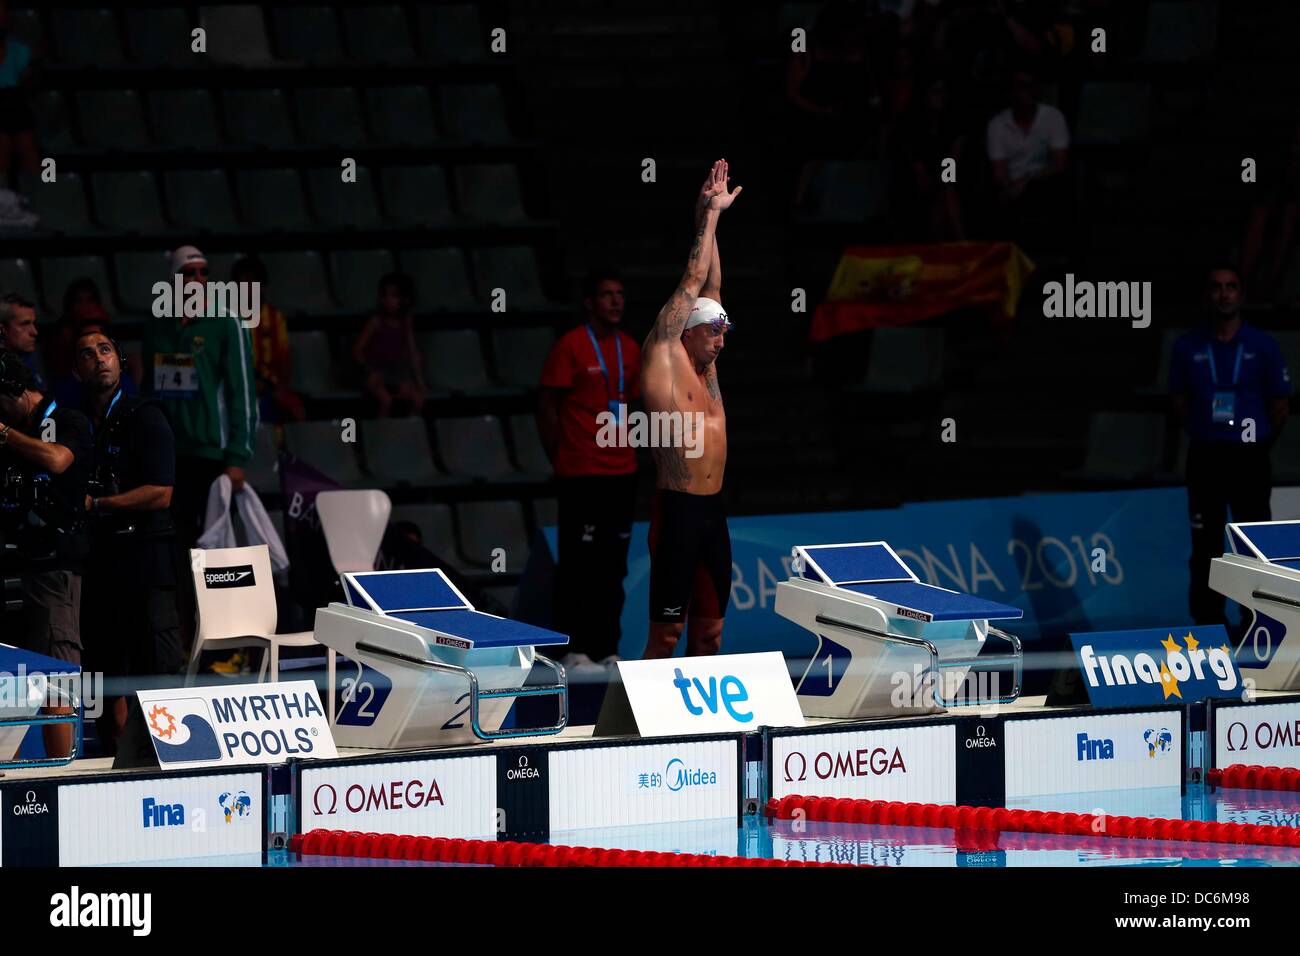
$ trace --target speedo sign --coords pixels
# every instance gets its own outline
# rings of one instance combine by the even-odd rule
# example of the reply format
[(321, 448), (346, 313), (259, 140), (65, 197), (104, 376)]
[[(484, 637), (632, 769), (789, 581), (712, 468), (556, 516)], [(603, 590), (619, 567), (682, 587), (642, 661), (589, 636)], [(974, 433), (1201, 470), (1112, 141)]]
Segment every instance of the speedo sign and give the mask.
[(790, 794), (952, 804), (956, 794), (956, 726), (949, 724), (861, 731), (773, 735), (772, 796), (779, 798)]
[(252, 587), (256, 585), (255, 575), (252, 565), (241, 565), (224, 567), (209, 567), (202, 570), (205, 587), (209, 589)]

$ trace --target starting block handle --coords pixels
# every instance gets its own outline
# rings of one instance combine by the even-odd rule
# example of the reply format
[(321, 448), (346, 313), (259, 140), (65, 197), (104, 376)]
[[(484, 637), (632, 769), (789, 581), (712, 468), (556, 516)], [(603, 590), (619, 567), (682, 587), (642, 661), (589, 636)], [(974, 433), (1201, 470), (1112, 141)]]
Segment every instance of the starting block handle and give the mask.
[(1253, 599), (1277, 604), (1291, 608), (1300, 608), (1300, 602), (1293, 598), (1256, 589), (1250, 594)]
[(978, 698), (974, 701), (965, 701), (962, 705), (981, 706), (1013, 703), (1019, 696), (1022, 682), (1023, 652), (1020, 640), (1015, 636), (989, 625), (988, 633), (1008, 641), (1013, 648), (1008, 653), (940, 662), (936, 645), (930, 640), (880, 630), (818, 614), (815, 620), (819, 624), (843, 628), (874, 638), (884, 643), (900, 644), (917, 648), (926, 652), (931, 659), (923, 674), (933, 674), (936, 704), (946, 709), (956, 706), (955, 702), (944, 697), (938, 675), (940, 669), (963, 667), (984, 669), (1011, 662), (1015, 679), (1011, 693), (988, 699)]
[[(476, 737), (485, 740), (496, 740), (558, 733), (568, 725), (567, 682), (563, 666), (538, 653), (534, 653), (534, 661), (552, 668), (557, 681), (547, 684), (480, 691), (477, 675), (469, 668), (435, 661), (394, 651), (362, 641), (355, 646), (359, 650), (423, 667), (466, 680), (470, 687), (470, 709), (471, 727)], [(485, 731), (480, 724), (479, 700), (520, 697), (557, 696), (560, 702), (560, 716), (556, 724), (537, 727), (520, 728), (504, 731)]]
[(40, 715), (18, 718), (0, 718), (0, 728), (46, 726), (68, 724), (74, 727), (72, 749), (69, 755), (65, 757), (30, 758), (0, 762), (0, 770), (23, 769), (66, 766), (78, 758), (82, 734), (82, 716), (78, 704), (71, 715)]

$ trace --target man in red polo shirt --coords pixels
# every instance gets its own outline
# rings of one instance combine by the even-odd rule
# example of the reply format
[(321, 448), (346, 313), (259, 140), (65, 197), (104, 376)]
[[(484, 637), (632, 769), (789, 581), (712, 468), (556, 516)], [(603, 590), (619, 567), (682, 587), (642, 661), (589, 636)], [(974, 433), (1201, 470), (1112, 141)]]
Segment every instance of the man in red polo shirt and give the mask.
[(601, 267), (589, 273), (583, 287), (586, 320), (557, 340), (544, 365), (537, 417), (540, 435), (558, 477), (558, 560), (553, 625), (571, 638), (563, 662), (567, 668), (590, 666), (593, 662), (611, 666), (617, 660), (628, 551), (636, 494), (637, 462), (634, 448), (598, 443), (602, 413), (627, 415), (628, 405), (640, 397), (641, 352), (637, 342), (621, 330), (625, 290), (615, 270)]

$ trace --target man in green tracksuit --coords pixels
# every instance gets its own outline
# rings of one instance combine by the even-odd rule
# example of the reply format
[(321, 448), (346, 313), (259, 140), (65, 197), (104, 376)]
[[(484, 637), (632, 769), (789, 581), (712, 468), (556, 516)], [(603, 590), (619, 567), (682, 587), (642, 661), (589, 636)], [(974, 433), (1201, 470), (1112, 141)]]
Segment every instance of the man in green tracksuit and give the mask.
[[(200, 315), (191, 318), (170, 295), (148, 324), (144, 338), (144, 392), (156, 398), (168, 414), (175, 436), (177, 458), (172, 506), (177, 542), (188, 565), (187, 553), (201, 534), (210, 485), (223, 473), (230, 477), (236, 494), (244, 487), (244, 470), (251, 458), (258, 417), (251, 334), (228, 309), (208, 308)], [(205, 256), (194, 246), (181, 246), (172, 253), (172, 272), (180, 275), (187, 293), (192, 285), (209, 286), (209, 268)]]

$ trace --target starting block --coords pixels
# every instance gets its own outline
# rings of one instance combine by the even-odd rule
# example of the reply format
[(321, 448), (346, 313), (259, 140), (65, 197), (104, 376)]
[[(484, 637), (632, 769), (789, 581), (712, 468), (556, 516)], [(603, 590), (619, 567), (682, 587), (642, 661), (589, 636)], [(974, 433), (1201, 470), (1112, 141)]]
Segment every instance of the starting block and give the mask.
[(1300, 635), (1293, 637), (1290, 645), (1284, 643), (1289, 633), (1300, 632), (1300, 521), (1230, 523), (1226, 526), (1230, 551), (1211, 561), (1209, 584), (1212, 589), (1241, 605), (1248, 614), (1247, 625), (1233, 657), (1241, 670), (1251, 672), (1257, 688), (1267, 690), (1295, 690), (1300, 686)]
[[(0, 643), (0, 770), (39, 767), (64, 766), (76, 759), (82, 738), (80, 700), (75, 688), (81, 668), (56, 659)], [(72, 753), (66, 757), (17, 759), (16, 755), (29, 728), (52, 724), (69, 724), (74, 726)], [(50, 704), (51, 698), (67, 697), (66, 705), (75, 711), (70, 715), (41, 715), (41, 709)]]
[[(567, 681), (562, 666), (536, 652), (535, 647), (568, 643), (565, 635), (475, 610), (440, 569), (345, 573), (342, 577), (347, 604), (333, 603), (316, 611), (315, 640), (347, 658), (339, 661), (331, 695), (337, 695), (331, 725), (337, 746), (399, 749), (557, 733), (567, 725)], [(515, 697), (558, 697), (559, 719), (554, 725), (500, 730)], [(536, 662), (550, 668), (555, 676), (551, 683), (524, 686)]]
[[(845, 718), (937, 712), (956, 703), (944, 687), (960, 687), (970, 671), (1010, 666), (1015, 674), (1010, 694), (964, 696), (959, 703), (981, 705), (1013, 702), (1020, 694), (1023, 656), (1019, 638), (991, 626), (990, 621), (1020, 619), (1022, 610), (921, 582), (886, 542), (794, 547), (791, 579), (777, 584), (776, 613), (817, 635), (818, 647), (796, 689), (800, 705), (806, 716)], [(990, 634), (1008, 642), (1011, 650), (1000, 654), (980, 654)]]

